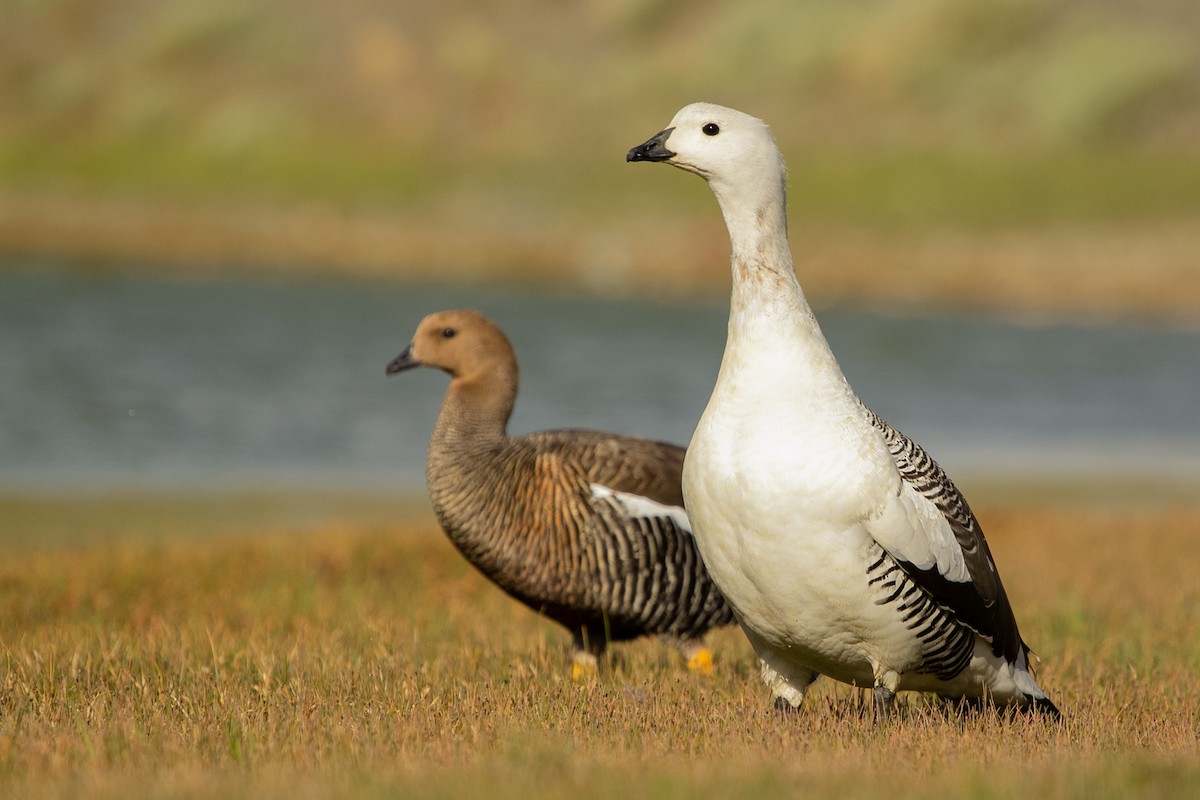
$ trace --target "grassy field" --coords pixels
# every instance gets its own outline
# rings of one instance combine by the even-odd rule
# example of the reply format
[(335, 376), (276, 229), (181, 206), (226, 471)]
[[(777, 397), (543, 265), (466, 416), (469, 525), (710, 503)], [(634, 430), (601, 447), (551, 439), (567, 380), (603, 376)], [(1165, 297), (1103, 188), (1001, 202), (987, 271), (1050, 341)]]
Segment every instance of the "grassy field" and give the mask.
[(565, 634), (492, 589), (459, 558), (425, 514), (382, 502), (359, 514), (349, 502), (298, 523), (280, 502), (9, 498), (1, 501), (0, 621), (0, 796), (29, 798), (250, 797), (745, 798), (789, 794), (818, 797), (1180, 797), (1200, 790), (1200, 705), (1195, 688), (1200, 669), (1200, 507), (1189, 505), (994, 506), (980, 511), (1027, 639), (1044, 659), (1038, 678), (1065, 712), (1065, 724), (957, 713), (921, 696), (907, 696), (899, 719), (878, 727), (865, 718), (859, 692), (821, 683), (799, 716), (773, 714), (747, 645), (736, 630), (714, 636), (718, 672), (710, 679), (687, 673), (674, 650), (655, 640), (621, 646), (594, 683), (579, 686), (568, 679)]

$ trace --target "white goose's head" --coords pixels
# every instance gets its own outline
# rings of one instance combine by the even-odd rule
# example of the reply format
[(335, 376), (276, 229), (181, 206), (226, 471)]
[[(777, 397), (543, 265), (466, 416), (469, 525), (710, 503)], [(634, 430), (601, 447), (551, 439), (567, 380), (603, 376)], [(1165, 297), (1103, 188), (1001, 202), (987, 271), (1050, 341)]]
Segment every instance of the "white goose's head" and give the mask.
[(761, 120), (736, 110), (708, 103), (693, 103), (680, 110), (665, 129), (628, 152), (627, 161), (659, 161), (699, 175), (709, 182), (718, 195), (733, 188), (767, 184), (771, 191), (777, 191), (784, 179), (785, 169), (782, 157), (768, 128)]
[(794, 278), (787, 238), (786, 205), (786, 170), (782, 156), (766, 124), (754, 117), (735, 110), (707, 103), (695, 103), (680, 109), (666, 129), (629, 151), (626, 161), (656, 161), (669, 164), (703, 177), (716, 196), (729, 231), (735, 264), (759, 264)]

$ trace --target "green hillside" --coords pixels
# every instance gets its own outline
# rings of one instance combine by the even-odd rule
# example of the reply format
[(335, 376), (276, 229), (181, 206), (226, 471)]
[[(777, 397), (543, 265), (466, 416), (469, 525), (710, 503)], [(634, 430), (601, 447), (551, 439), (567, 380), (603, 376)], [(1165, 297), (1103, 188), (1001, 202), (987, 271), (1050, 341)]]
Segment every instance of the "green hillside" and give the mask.
[[(439, 258), (423, 235), (469, 223), (482, 243), (448, 258), (553, 263), (563, 249), (588, 248), (614, 230), (625, 257), (642, 261), (650, 227), (686, 237), (712, 217), (711, 198), (686, 178), (623, 165), (624, 150), (662, 127), (680, 105), (699, 98), (738, 107), (769, 120), (790, 163), (792, 215), (804, 225), (890, 237), (950, 229), (979, 232), (1077, 227), (1188, 225), (1200, 214), (1200, 10), (1192, 0), (1078, 3), (1026, 1), (905, 0), (726, 3), (667, 0), (590, 0), (568, 4), (541, 2), (234, 2), (230, 0), (12, 0), (0, 14), (0, 249), (121, 256), (86, 224), (90, 213), (152, 215), (169, 206), (185, 216), (234, 212), (234, 226), (253, 216), (260, 230), (285, 219), (365, 220), (414, 245), (390, 256), (398, 263)], [(288, 246), (235, 245), (194, 251), (198, 258), (290, 258)], [(386, 261), (382, 255), (330, 257), (332, 246), (295, 249), (295, 260)], [(140, 247), (131, 233), (129, 247), (147, 257), (190, 255), (187, 247)], [(342, 232), (352, 251), (361, 234)]]

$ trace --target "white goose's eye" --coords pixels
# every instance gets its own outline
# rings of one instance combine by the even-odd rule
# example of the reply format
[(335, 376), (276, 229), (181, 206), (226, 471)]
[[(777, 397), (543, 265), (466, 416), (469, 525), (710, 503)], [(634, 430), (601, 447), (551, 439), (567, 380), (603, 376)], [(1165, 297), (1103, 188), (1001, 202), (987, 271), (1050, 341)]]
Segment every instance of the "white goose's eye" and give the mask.
[(715, 123), (706, 123), (702, 128), (702, 132), (706, 135), (711, 136), (716, 136), (720, 131), (719, 126)]

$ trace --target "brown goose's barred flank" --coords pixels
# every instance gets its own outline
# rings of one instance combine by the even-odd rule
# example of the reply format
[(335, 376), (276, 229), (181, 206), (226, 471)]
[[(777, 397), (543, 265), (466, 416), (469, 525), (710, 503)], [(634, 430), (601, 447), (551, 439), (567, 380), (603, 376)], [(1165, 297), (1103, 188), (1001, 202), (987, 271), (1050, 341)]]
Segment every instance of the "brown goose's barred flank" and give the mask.
[(472, 564), (514, 598), (568, 628), (574, 636), (576, 673), (590, 668), (609, 642), (663, 633), (678, 640), (692, 668), (708, 671), (712, 660), (701, 639), (710, 628), (734, 623), (732, 612), (702, 566), (684, 510), (681, 483), (684, 448), (647, 439), (586, 430), (554, 430), (509, 438), (506, 429), (518, 389), (518, 366), (511, 343), (495, 324), (476, 311), (458, 310), (433, 313), (421, 322), (410, 346), (387, 367), (389, 375), (416, 366), (440, 367), (452, 376), (426, 457), (427, 482), (435, 513), (449, 538)]

